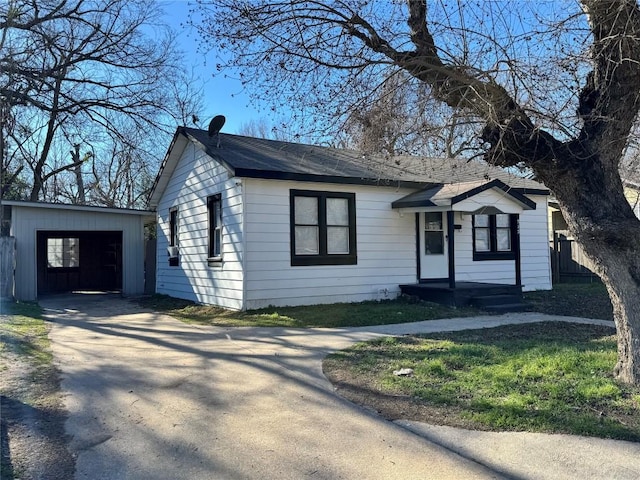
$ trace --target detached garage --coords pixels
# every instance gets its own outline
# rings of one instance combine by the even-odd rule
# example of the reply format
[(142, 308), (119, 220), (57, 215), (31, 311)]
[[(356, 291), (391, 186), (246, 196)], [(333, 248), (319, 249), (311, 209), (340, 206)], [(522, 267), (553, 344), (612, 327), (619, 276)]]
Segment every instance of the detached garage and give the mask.
[(145, 249), (144, 224), (154, 219), (154, 213), (150, 211), (16, 201), (2, 201), (6, 213), (10, 215), (10, 235), (15, 238), (16, 257), (14, 297), (19, 300), (33, 300), (42, 295), (81, 290), (97, 290), (120, 291), (126, 295), (143, 294), (145, 286)]

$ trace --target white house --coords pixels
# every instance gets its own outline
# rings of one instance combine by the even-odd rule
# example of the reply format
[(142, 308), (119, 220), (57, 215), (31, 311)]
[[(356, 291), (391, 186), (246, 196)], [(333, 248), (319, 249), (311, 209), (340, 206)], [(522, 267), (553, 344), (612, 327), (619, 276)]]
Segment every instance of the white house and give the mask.
[(148, 211), (22, 201), (3, 200), (2, 205), (10, 217), (10, 235), (15, 238), (14, 297), (19, 300), (32, 301), (45, 294), (82, 290), (106, 290), (119, 291), (126, 295), (144, 294), (145, 282), (145, 257), (144, 224), (153, 218), (153, 212)]
[(547, 190), (540, 184), (476, 162), (408, 157), (386, 159), (351, 151), (224, 134), (210, 135), (207, 131), (181, 127), (175, 134), (154, 185), (150, 205), (156, 209), (158, 238), (156, 292), (233, 309), (359, 301), (397, 297), (402, 291), (445, 303), (461, 304), (477, 291), (457, 299), (456, 292), (482, 287), (510, 287), (509, 293), (551, 288), (547, 231)]

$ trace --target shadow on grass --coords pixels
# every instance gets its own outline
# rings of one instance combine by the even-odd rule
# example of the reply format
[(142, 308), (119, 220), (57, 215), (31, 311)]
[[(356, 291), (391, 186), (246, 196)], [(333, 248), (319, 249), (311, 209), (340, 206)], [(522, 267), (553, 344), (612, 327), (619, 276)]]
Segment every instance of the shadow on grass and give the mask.
[(142, 307), (170, 315), (188, 323), (196, 323), (205, 325), (230, 326), (280, 327), (299, 328), (319, 327), (334, 328), (382, 325), (448, 318), (472, 316), (486, 313), (474, 308), (452, 308), (433, 303), (402, 297), (393, 300), (389, 300), (288, 307), (271, 307), (243, 312), (233, 311), (214, 306), (199, 305), (189, 301), (174, 298), (164, 295), (155, 295), (148, 297), (144, 297), (137, 300)]
[[(356, 346), (333, 355), (325, 363), (325, 373), (357, 403), (365, 403), (389, 418), (415, 420), (476, 429), (514, 431), (521, 430), (554, 433), (565, 433), (635, 441), (640, 441), (640, 389), (618, 384), (610, 375), (616, 360), (616, 343), (613, 329), (605, 326), (546, 322), (538, 324), (516, 325), (479, 330), (382, 339)], [(409, 376), (395, 376), (392, 371), (410, 367), (414, 373)], [(388, 402), (389, 395), (396, 395), (397, 402)]]

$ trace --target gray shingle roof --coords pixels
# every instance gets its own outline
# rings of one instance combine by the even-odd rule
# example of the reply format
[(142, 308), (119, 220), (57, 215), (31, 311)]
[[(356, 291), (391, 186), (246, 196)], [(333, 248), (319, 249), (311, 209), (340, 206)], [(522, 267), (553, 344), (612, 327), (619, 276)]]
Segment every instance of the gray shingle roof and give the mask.
[(382, 155), (366, 155), (358, 151), (225, 134), (209, 136), (208, 131), (179, 126), (156, 179), (149, 203), (153, 207), (157, 205), (184, 147), (189, 140), (201, 146), (207, 154), (221, 163), (235, 176), (242, 177), (355, 184), (400, 185), (422, 189), (434, 186), (473, 182), (485, 183), (498, 179), (523, 193), (547, 193), (546, 188), (537, 182), (510, 173), (504, 170), (481, 162), (456, 159), (409, 156), (397, 156), (389, 158)]
[(444, 184), (499, 179), (514, 188), (545, 189), (537, 182), (511, 174), (502, 169), (479, 162), (455, 159), (408, 156), (399, 156), (388, 158), (382, 155), (365, 155), (359, 151), (263, 139), (227, 134), (220, 134), (219, 141), (216, 136), (210, 137), (207, 131), (190, 128), (183, 128), (184, 133), (202, 145), (210, 156), (221, 161), (238, 176), (258, 176), (262, 174), (269, 178), (278, 178), (278, 174), (302, 175), (359, 180), (368, 180), (372, 182), (405, 182), (423, 184)]

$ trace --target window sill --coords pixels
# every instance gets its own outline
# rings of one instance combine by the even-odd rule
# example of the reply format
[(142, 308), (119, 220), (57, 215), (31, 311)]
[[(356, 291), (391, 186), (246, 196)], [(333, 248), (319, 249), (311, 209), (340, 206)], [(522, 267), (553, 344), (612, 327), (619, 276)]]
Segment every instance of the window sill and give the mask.
[(476, 261), (505, 260), (515, 260), (515, 253), (511, 251), (507, 252), (473, 252), (473, 260)]
[(343, 265), (357, 265), (357, 256), (353, 255), (327, 255), (325, 256), (313, 255), (307, 256), (295, 256), (291, 258), (291, 266), (320, 266)]
[(221, 267), (223, 262), (223, 261), (222, 257), (209, 257), (208, 259), (207, 257), (207, 262), (208, 266), (213, 267)]

